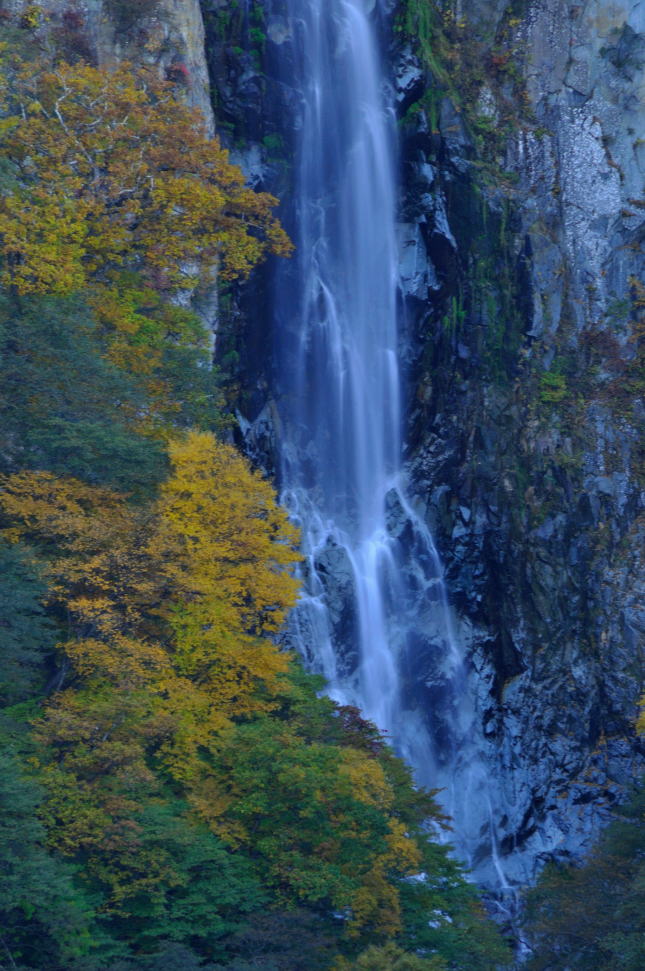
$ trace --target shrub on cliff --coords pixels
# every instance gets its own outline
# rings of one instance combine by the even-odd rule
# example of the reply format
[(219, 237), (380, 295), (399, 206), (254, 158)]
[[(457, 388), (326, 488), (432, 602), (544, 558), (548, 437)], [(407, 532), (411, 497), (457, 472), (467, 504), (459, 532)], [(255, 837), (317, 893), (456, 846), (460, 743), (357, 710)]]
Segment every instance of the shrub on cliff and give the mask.
[(536, 886), (527, 896), (526, 927), (534, 947), (533, 954), (526, 967), (532, 971), (580, 969), (600, 971), (640, 971), (645, 965), (645, 789), (641, 787), (632, 799), (617, 810), (614, 819), (582, 866), (548, 865)]

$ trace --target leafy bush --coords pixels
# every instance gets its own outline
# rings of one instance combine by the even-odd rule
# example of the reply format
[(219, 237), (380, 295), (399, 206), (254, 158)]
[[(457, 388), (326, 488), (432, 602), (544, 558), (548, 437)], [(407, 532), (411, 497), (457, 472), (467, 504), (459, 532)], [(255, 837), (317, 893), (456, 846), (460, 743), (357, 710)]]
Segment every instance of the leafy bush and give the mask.
[(526, 927), (534, 950), (527, 966), (528, 971), (567, 971), (571, 969), (593, 969), (598, 971), (640, 971), (645, 965), (645, 830), (643, 823), (645, 808), (645, 789), (640, 788), (631, 800), (616, 811), (614, 819), (582, 866), (551, 864), (546, 867), (536, 887), (527, 894)]

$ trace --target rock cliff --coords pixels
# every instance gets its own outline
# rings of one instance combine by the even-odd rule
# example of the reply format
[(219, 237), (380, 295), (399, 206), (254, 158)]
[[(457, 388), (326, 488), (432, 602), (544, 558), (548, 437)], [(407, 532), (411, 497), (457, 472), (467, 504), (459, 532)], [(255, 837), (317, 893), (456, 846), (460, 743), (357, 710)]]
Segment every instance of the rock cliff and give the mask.
[(80, 58), (99, 65), (125, 60), (157, 67), (162, 75), (186, 87), (190, 101), (202, 110), (209, 130), (214, 130), (209, 81), (205, 52), (203, 20), (199, 0), (67, 0), (45, 0), (41, 3), (33, 3), (28, 0), (5, 0), (0, 5), (0, 15), (4, 21), (14, 25), (16, 42), (20, 44), (20, 32), (26, 42), (51, 48), (74, 60)]
[(395, 84), (403, 118), (403, 164), (405, 184), (404, 273), (410, 331), (410, 468), (416, 491), (435, 533), (470, 656), (486, 762), (500, 789), (499, 835), (504, 869), (511, 882), (531, 880), (538, 864), (551, 854), (578, 856), (588, 845), (611, 805), (634, 778), (640, 760), (633, 726), (642, 679), (643, 612), (642, 565), (643, 531), (639, 434), (642, 430), (642, 365), (644, 176), (643, 6), (598, 3), (577, 6), (529, 0), (525, 5), (465, 3), (462, 18), (440, 24), (439, 63), (431, 64), (401, 30)]

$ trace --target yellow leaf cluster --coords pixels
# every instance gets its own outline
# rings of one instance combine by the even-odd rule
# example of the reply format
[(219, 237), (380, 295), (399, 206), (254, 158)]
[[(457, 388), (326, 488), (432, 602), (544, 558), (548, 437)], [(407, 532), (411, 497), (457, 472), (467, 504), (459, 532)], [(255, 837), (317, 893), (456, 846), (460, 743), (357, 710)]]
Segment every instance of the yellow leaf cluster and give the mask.
[(342, 748), (342, 763), (340, 771), (349, 781), (353, 792), (356, 798), (363, 802), (389, 810), (394, 801), (394, 793), (386, 778), (381, 764), (375, 759), (367, 757), (365, 752), (354, 748)]
[[(218, 625), (218, 612), (236, 612), (237, 629), (252, 634), (275, 631), (282, 625), (287, 611), (296, 602), (297, 586), (290, 569), (299, 558), (293, 547), (299, 536), (283, 510), (276, 503), (273, 488), (258, 472), (252, 471), (233, 447), (217, 443), (210, 433), (193, 432), (184, 439), (170, 443), (169, 450), (174, 473), (162, 488), (160, 511), (162, 544), (179, 545), (182, 554), (166, 566), (168, 574), (184, 593), (186, 604), (211, 602), (218, 604), (211, 623)], [(233, 623), (232, 614), (226, 620)]]
[[(48, 703), (38, 732), (82, 785), (93, 780), (118, 776), (132, 791), (151, 782), (148, 761), (156, 758), (210, 818), (203, 789), (209, 777), (203, 758), (236, 719), (270, 709), (290, 659), (267, 638), (279, 628), (298, 591), (291, 570), (298, 557), (292, 546), (298, 536), (277, 504), (271, 486), (231, 447), (217, 442), (211, 434), (194, 432), (171, 445), (172, 472), (156, 503), (137, 508), (119, 493), (39, 472), (22, 472), (3, 479), (0, 504), (9, 522), (7, 535), (29, 541), (42, 557), (51, 582), (51, 600), (66, 611), (71, 636), (61, 647), (74, 680)], [(79, 822), (72, 823), (67, 802), (74, 795), (58, 781), (50, 803), (61, 819), (60, 847), (79, 841)], [(88, 815), (86, 840), (93, 838), (95, 810)]]
[(393, 814), (396, 799), (394, 791), (387, 779), (382, 766), (376, 759), (369, 758), (364, 751), (345, 747), (342, 752), (342, 761), (340, 772), (350, 781), (354, 797), (362, 802), (380, 808), (388, 818), (388, 833), (385, 838), (386, 850), (377, 855), (360, 888), (354, 896), (351, 905), (352, 919), (348, 926), (349, 936), (358, 936), (368, 924), (379, 933), (388, 936), (396, 933), (400, 928), (400, 903), (398, 893), (391, 879), (393, 874), (403, 877), (418, 873), (421, 863), (420, 849), (417, 842), (406, 832), (405, 827)]
[(128, 266), (143, 272), (158, 289), (190, 289), (217, 265), (223, 280), (244, 276), (268, 253), (288, 255), (293, 247), (272, 212), (278, 200), (247, 188), (240, 169), (232, 164), (217, 140), (207, 138), (200, 113), (180, 101), (172, 84), (160, 80), (153, 71), (123, 63), (112, 70), (94, 68), (86, 64), (49, 66), (15, 61), (0, 81), (0, 96), (14, 112), (0, 130), (0, 150), (15, 168), (16, 186), (0, 202), (0, 251), (3, 257), (3, 282), (12, 284), (19, 293), (69, 293), (92, 280), (103, 279), (110, 268)]

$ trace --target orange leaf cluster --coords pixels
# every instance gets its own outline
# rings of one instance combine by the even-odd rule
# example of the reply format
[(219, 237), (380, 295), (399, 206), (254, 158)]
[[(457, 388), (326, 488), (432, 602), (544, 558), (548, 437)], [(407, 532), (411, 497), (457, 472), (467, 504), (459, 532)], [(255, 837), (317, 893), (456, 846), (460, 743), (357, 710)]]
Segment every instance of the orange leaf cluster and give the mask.
[(244, 276), (269, 253), (288, 255), (292, 246), (273, 213), (277, 199), (246, 187), (243, 174), (216, 140), (207, 138), (200, 114), (178, 99), (176, 85), (160, 80), (153, 71), (123, 63), (112, 70), (62, 63), (53, 68), (16, 62), (7, 73), (0, 95), (14, 114), (0, 126), (0, 150), (13, 166), (15, 184), (0, 203), (0, 251), (3, 257), (3, 279), (21, 293), (68, 293), (124, 265), (143, 272), (161, 290), (191, 289), (217, 265), (223, 280)]

